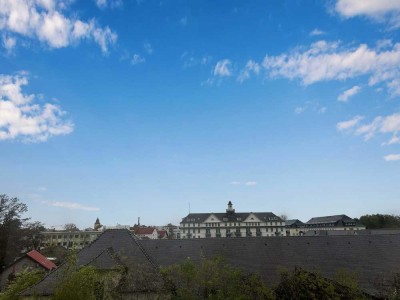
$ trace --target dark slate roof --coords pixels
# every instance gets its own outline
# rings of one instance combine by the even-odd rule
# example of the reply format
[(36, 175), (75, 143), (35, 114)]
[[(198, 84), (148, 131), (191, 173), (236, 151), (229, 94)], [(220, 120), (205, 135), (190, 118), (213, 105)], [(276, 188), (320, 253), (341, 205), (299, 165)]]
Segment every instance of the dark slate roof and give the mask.
[(286, 227), (303, 227), (305, 224), (301, 221), (297, 219), (294, 219), (290, 220), (286, 220), (285, 223)]
[(225, 213), (191, 213), (182, 219), (182, 222), (190, 222), (201, 223), (205, 221), (209, 216), (213, 215), (217, 217), (219, 221), (224, 222), (224, 218), (226, 218), (228, 222), (238, 222), (237, 218), (241, 218), (239, 222), (243, 222), (250, 214), (252, 214), (262, 221), (282, 221), (282, 219), (271, 212), (232, 212), (232, 213), (229, 212)]
[(152, 240), (142, 241), (143, 246), (150, 255), (154, 257), (159, 266), (168, 266), (180, 262), (189, 257), (199, 263), (202, 257), (211, 258), (217, 255), (223, 256), (232, 264), (251, 272), (259, 272), (268, 284), (274, 285), (278, 283), (280, 279), (278, 271), (283, 268), (291, 269), (298, 266), (310, 271), (318, 271), (328, 278), (333, 278), (336, 272), (341, 268), (356, 272), (361, 288), (370, 293), (377, 293), (377, 283), (387, 279), (391, 279), (394, 272), (398, 272), (400, 268), (400, 234), (383, 234), (379, 235), (295, 237), (269, 237), (247, 238), (199, 239), (167, 240)]
[(317, 224), (336, 223), (341, 221), (344, 222), (355, 222), (355, 220), (343, 214), (341, 215), (326, 216), (320, 217), (315, 217), (310, 219), (306, 224), (310, 224), (309, 225), (313, 224)]
[[(278, 271), (283, 268), (292, 269), (297, 266), (310, 271), (318, 271), (327, 278), (333, 278), (334, 274), (341, 268), (357, 272), (360, 287), (369, 293), (377, 293), (377, 284), (389, 278), (400, 269), (400, 234), (384, 234), (341, 236), (287, 237), (232, 238), (214, 239), (155, 240), (137, 240), (128, 230), (111, 230), (105, 232), (93, 243), (78, 253), (79, 265), (85, 265), (100, 259), (103, 255), (109, 261), (110, 256), (102, 253), (107, 249), (112, 248), (125, 266), (134, 266), (136, 262), (141, 262), (162, 267), (181, 262), (189, 257), (196, 262), (200, 262), (202, 258), (212, 258), (218, 255), (225, 257), (231, 264), (251, 272), (259, 272), (266, 282), (272, 285), (278, 283), (280, 278)], [(24, 294), (50, 295), (58, 277), (62, 275), (63, 266), (62, 266)]]
[[(119, 264), (132, 269), (139, 265), (142, 265), (154, 267), (155, 265), (152, 259), (145, 250), (144, 250), (137, 237), (133, 235), (130, 231), (122, 229), (123, 230), (108, 230), (103, 232), (97, 239), (77, 253), (78, 262), (78, 266), (92, 265), (103, 270), (114, 270)], [(23, 293), (23, 295), (29, 295), (33, 294), (44, 295), (51, 295), (54, 291), (55, 287), (62, 277), (63, 272), (67, 264), (63, 264), (57, 269), (49, 274), (40, 282)]]

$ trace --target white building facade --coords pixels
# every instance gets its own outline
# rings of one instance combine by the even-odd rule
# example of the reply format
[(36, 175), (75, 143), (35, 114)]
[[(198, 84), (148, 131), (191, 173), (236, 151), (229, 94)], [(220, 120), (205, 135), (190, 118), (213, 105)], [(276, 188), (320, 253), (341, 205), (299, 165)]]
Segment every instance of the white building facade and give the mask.
[(247, 237), (260, 237), (285, 236), (285, 221), (271, 212), (235, 212), (235, 211), (230, 200), (225, 213), (191, 213), (184, 218), (180, 224), (180, 239), (201, 238), (224, 238), (228, 237), (232, 238)]

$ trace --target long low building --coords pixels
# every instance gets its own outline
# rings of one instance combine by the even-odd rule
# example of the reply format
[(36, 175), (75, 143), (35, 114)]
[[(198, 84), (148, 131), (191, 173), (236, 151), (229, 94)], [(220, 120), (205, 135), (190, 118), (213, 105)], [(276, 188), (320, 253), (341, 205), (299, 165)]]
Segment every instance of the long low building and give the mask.
[(271, 212), (236, 212), (231, 201), (229, 201), (228, 206), (225, 213), (190, 213), (185, 217), (182, 220), (180, 224), (180, 239), (203, 238), (215, 238), (238, 237), (260, 237), (281, 236), (285, 234), (285, 221)]
[[(91, 244), (77, 253), (79, 266), (93, 266), (105, 271), (112, 270), (122, 266), (134, 273), (142, 271), (137, 269), (138, 265), (156, 269), (182, 262), (189, 258), (199, 263), (205, 258), (212, 258), (218, 255), (226, 258), (228, 262), (249, 272), (258, 272), (270, 286), (279, 282), (280, 278), (279, 270), (283, 268), (290, 270), (296, 267), (301, 267), (310, 271), (317, 271), (327, 278), (333, 278), (338, 271), (348, 270), (356, 273), (359, 285), (364, 291), (374, 294), (379, 294), (383, 288), (400, 268), (400, 234), (351, 235), (347, 236), (278, 237), (274, 238), (263, 237), (251, 239), (243, 238), (177, 240), (140, 240), (128, 230), (107, 230)], [(66, 265), (62, 265), (36, 285), (24, 292), (26, 296), (30, 295), (47, 296), (51, 295), (65, 272)], [(127, 286), (123, 293), (137, 293), (131, 287)]]
[(100, 231), (68, 231), (62, 230), (64, 231), (59, 231), (53, 230), (55, 231), (46, 231), (39, 233), (41, 234), (36, 235), (36, 239), (40, 239), (40, 247), (43, 248), (51, 246), (61, 246), (67, 249), (81, 249), (95, 240), (102, 232)]

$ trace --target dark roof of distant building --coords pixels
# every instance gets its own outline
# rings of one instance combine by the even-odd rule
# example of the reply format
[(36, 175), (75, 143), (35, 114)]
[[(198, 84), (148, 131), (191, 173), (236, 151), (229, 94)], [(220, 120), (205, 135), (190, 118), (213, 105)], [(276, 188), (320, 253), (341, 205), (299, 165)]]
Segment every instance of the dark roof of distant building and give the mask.
[(310, 224), (327, 223), (332, 223), (340, 221), (354, 221), (354, 220), (347, 216), (343, 214), (341, 215), (325, 216), (319, 217), (315, 217), (310, 219), (306, 224)]
[(228, 222), (242, 222), (246, 219), (252, 214), (256, 216), (259, 220), (263, 222), (267, 221), (283, 221), (282, 219), (271, 212), (234, 212), (230, 213), (189, 213), (186, 217), (182, 219), (182, 222), (186, 222), (203, 223), (209, 216), (214, 215), (218, 220), (215, 221)]
[(293, 219), (289, 220), (286, 220), (285, 223), (286, 227), (301, 227), (305, 225), (303, 222), (297, 219)]
[(44, 256), (42, 254), (35, 250), (29, 251), (31, 252), (26, 253), (26, 255), (38, 263), (43, 267), (48, 270), (52, 270), (52, 269), (56, 268), (56, 265), (51, 261)]

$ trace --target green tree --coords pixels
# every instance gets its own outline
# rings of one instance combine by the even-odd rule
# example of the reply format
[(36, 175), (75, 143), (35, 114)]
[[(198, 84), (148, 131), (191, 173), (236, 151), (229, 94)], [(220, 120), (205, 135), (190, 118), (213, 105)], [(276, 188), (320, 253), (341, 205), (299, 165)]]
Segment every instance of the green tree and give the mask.
[(163, 276), (166, 290), (172, 292), (172, 299), (186, 299), (190, 300), (205, 299), (221, 300), (226, 299), (244, 300), (249, 299), (274, 299), (273, 292), (266, 287), (260, 276), (255, 274), (251, 275), (245, 274), (241, 269), (230, 266), (223, 258), (217, 257), (211, 260), (204, 259), (199, 266), (189, 259), (183, 263), (162, 269), (161, 272)]
[(79, 228), (73, 223), (68, 223), (64, 225), (64, 230), (69, 231), (73, 231), (71, 232), (78, 231), (79, 231)]
[(383, 229), (400, 228), (400, 216), (395, 215), (379, 214), (374, 214), (370, 215), (365, 215), (361, 216), (359, 220), (362, 224), (366, 226), (367, 229)]
[(18, 274), (17, 275), (13, 282), (9, 284), (4, 292), (0, 294), (0, 300), (16, 300), (21, 298), (19, 295), (21, 292), (30, 287), (38, 282), (43, 278), (44, 274), (43, 272), (38, 270), (32, 271), (24, 271)]
[(293, 272), (283, 271), (281, 274), (281, 280), (275, 291), (277, 298), (282, 300), (289, 299), (310, 300), (329, 299), (333, 300), (340, 299), (367, 299), (365, 295), (359, 290), (354, 281), (353, 274), (341, 271), (335, 276), (344, 282), (350, 278), (350, 282), (346, 283), (349, 285), (344, 285), (332, 280), (327, 279), (315, 272), (309, 272), (301, 268), (295, 268)]
[(5, 265), (11, 262), (15, 257), (19, 256), (22, 249), (21, 240), (21, 229), (26, 223), (30, 219), (26, 218), (22, 218), (22, 215), (27, 212), (27, 208), (26, 204), (20, 202), (18, 198), (10, 198), (9, 196), (2, 194), (4, 195), (0, 195), (0, 270)]
[(79, 268), (77, 264), (77, 258), (76, 254), (73, 250), (68, 257), (65, 265), (62, 279), (56, 288), (53, 298), (53, 300), (68, 300), (72, 299), (76, 300), (113, 299), (117, 298), (116, 290), (121, 278), (121, 272), (119, 271), (103, 272), (98, 270), (92, 266), (87, 266)]

